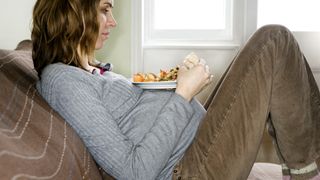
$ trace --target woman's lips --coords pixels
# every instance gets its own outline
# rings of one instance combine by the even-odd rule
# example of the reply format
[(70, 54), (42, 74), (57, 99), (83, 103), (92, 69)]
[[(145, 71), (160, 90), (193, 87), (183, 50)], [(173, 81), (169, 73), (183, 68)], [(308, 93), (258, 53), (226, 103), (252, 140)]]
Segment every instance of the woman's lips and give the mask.
[(108, 38), (110, 33), (108, 32), (104, 33), (102, 33), (103, 38), (106, 39)]

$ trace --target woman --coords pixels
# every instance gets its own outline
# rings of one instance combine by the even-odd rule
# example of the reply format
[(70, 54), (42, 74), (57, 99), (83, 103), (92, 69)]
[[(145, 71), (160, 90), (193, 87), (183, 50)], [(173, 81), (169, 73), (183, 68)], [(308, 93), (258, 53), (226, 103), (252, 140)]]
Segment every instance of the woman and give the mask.
[(32, 33), (34, 65), (39, 74), (40, 80), (37, 85), (37, 89), (48, 102), (78, 133), (99, 165), (108, 173), (118, 179), (171, 179), (174, 171), (174, 177), (180, 179), (246, 179), (254, 162), (266, 122), (270, 124), (274, 131), (274, 136), (280, 158), (284, 165), (283, 172), (292, 177), (308, 178), (317, 175), (317, 167), (314, 161), (318, 157), (319, 147), (319, 112), (319, 92), (308, 66), (294, 39), (288, 30), (279, 26), (270, 26), (259, 30), (237, 56), (217, 87), (212, 93), (206, 105), (207, 115), (204, 109), (193, 97), (213, 79), (205, 62), (195, 62), (187, 59), (179, 71), (176, 91), (147, 91), (134, 86), (123, 76), (110, 72), (103, 72), (94, 60), (94, 50), (101, 48), (109, 36), (110, 30), (117, 25), (112, 15), (113, 0), (89, 0), (85, 1), (75, 0), (64, 1), (56, 0), (49, 1), (37, 0), (33, 14), (33, 28)]

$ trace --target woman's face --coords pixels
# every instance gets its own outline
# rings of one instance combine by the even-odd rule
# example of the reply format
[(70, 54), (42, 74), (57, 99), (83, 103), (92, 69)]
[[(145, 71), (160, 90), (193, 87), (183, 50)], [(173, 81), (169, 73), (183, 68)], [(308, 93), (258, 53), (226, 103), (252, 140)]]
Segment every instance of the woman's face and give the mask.
[(100, 26), (99, 30), (99, 34), (96, 42), (95, 49), (99, 49), (103, 47), (104, 41), (108, 39), (110, 32), (111, 29), (115, 27), (117, 23), (116, 22), (113, 16), (112, 12), (113, 4), (113, 0), (100, 0), (100, 2), (98, 10), (98, 19)]

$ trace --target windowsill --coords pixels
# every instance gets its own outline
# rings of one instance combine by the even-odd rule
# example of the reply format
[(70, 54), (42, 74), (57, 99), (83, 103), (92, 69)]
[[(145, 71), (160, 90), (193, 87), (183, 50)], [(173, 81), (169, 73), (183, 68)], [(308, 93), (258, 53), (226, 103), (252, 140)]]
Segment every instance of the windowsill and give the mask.
[(156, 44), (152, 43), (154, 44), (144, 44), (142, 48), (145, 49), (204, 49), (223, 50), (234, 50), (239, 48), (240, 46), (240, 44), (203, 44), (197, 43), (199, 44), (194, 43), (190, 44), (183, 43), (179, 43), (161, 44)]

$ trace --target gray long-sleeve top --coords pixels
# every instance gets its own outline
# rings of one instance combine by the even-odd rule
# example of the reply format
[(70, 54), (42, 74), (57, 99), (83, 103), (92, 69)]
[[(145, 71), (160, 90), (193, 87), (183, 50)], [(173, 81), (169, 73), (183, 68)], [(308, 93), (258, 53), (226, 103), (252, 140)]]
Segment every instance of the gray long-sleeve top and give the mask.
[(98, 73), (92, 74), (76, 67), (65, 65), (61, 63), (57, 63), (48, 66), (44, 69), (40, 80), (37, 84), (37, 88), (40, 93), (46, 100), (75, 130), (82, 139), (97, 163), (108, 173), (118, 179), (170, 179), (172, 175), (172, 170), (177, 162), (182, 158), (183, 154), (192, 141), (195, 135), (199, 124), (205, 113), (203, 107), (195, 100), (188, 102), (183, 98), (172, 91), (163, 90), (153, 91), (147, 91), (134, 86), (123, 76), (110, 72), (105, 72), (102, 76)]

